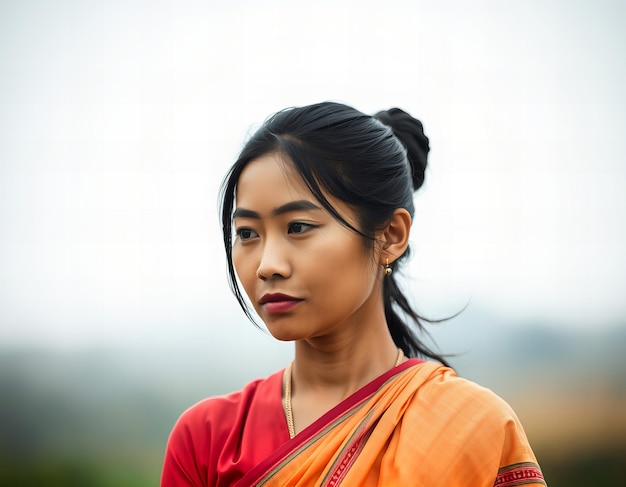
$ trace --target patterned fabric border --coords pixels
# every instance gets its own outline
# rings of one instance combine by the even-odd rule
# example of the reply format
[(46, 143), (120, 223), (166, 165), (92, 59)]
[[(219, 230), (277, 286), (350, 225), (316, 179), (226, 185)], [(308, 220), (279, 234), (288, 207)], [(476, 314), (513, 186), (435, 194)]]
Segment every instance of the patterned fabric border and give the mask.
[(259, 481), (255, 486), (260, 487), (270, 480), (272, 476), (278, 472), (283, 466), (287, 464), (322, 437), (330, 430), (339, 424), (345, 421), (361, 408), (365, 402), (359, 404), (353, 409), (340, 418), (335, 422), (327, 426), (317, 434), (309, 439), (293, 451), (278, 464)]
[(339, 455), (332, 466), (322, 483), (322, 487), (336, 487), (340, 485), (348, 472), (356, 460), (372, 432), (373, 425), (368, 425), (374, 411), (370, 411), (362, 421), (356, 432), (347, 443), (345, 448)]
[(514, 487), (532, 484), (546, 485), (543, 475), (539, 466), (532, 462), (523, 462), (500, 468), (495, 482), (493, 487)]

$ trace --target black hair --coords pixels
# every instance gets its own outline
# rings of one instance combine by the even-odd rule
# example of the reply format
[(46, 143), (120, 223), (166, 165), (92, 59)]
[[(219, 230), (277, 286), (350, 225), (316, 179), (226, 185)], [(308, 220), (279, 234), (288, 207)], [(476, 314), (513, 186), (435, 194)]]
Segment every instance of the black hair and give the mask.
[[(332, 101), (302, 107), (285, 109), (268, 118), (245, 144), (238, 158), (225, 177), (221, 190), (221, 219), (228, 269), (229, 284), (239, 303), (248, 318), (255, 322), (237, 283), (232, 257), (233, 234), (232, 219), (239, 176), (250, 161), (273, 152), (285, 155), (323, 207), (338, 221), (363, 237), (365, 244), (371, 249), (375, 241), (375, 234), (387, 227), (397, 208), (405, 208), (413, 218), (414, 212), (413, 192), (423, 184), (429, 149), (429, 140), (424, 133), (422, 123), (397, 107), (380, 112), (373, 116), (366, 115), (351, 107)], [(419, 316), (399, 287), (393, 273), (383, 279), (383, 292), (385, 316), (390, 333), (395, 343), (409, 357), (433, 358), (447, 365), (445, 359), (427, 346), (416, 332), (427, 334), (421, 321), (429, 321)], [(324, 196), (325, 192), (348, 204), (356, 214), (358, 225), (354, 226), (344, 219)], [(406, 252), (390, 265), (395, 269), (409, 254), (408, 246)], [(411, 320), (416, 328), (409, 326)]]

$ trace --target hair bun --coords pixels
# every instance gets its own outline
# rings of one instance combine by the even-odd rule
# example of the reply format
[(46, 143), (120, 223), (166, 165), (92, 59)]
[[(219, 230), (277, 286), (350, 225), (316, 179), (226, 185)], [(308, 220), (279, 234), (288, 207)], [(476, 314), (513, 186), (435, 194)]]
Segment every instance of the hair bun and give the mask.
[(391, 109), (378, 112), (374, 117), (391, 128), (393, 132), (406, 149), (409, 162), (411, 166), (413, 185), (415, 190), (421, 187), (424, 181), (425, 170), (427, 165), (427, 158), (429, 151), (429, 139), (424, 133), (423, 126), (421, 122), (399, 108), (391, 108)]

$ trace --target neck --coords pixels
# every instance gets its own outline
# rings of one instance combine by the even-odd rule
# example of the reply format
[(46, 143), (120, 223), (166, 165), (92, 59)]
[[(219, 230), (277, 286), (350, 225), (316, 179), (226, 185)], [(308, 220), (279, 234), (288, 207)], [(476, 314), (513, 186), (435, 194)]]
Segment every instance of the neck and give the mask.
[(357, 390), (396, 365), (398, 361), (398, 350), (391, 337), (383, 320), (383, 324), (373, 331), (361, 330), (356, 337), (350, 337), (331, 343), (320, 343), (313, 340), (300, 341), (296, 343), (296, 354), (292, 372), (294, 394), (310, 393), (328, 398), (332, 402), (341, 401)]

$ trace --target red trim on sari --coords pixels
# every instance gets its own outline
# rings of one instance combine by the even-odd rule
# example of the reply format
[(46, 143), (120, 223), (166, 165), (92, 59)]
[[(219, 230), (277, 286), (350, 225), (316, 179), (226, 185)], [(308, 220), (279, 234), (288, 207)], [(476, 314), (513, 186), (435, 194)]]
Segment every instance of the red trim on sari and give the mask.
[(539, 484), (546, 485), (542, 472), (539, 466), (532, 462), (524, 462), (504, 467), (499, 469), (497, 477), (494, 483), (494, 487), (516, 487), (531, 484)]
[(417, 359), (410, 359), (391, 369), (361, 388), (322, 416), (289, 441), (284, 444), (268, 457), (257, 465), (235, 484), (234, 487), (248, 487), (256, 484), (266, 477), (282, 463), (309, 443), (343, 417), (362, 404), (382, 387), (388, 381), (411, 367), (424, 361)]
[(374, 428), (365, 426), (369, 423), (370, 414), (364, 420), (361, 427), (357, 431), (353, 438), (348, 444), (348, 446), (345, 450), (339, 457), (331, 469), (327, 477), (322, 484), (322, 487), (335, 487), (339, 486), (358, 457)]

